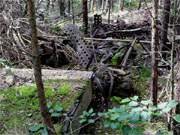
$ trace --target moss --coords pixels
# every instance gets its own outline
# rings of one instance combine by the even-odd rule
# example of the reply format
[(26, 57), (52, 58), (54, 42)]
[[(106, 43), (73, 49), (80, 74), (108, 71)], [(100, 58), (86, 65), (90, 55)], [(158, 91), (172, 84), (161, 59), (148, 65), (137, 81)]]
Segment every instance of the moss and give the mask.
[(149, 68), (145, 67), (141, 66), (143, 67), (138, 68), (140, 69), (134, 68), (131, 69), (131, 74), (133, 81), (133, 85), (139, 96), (143, 97), (147, 97), (146, 96), (148, 93), (149, 84), (151, 75), (151, 70)]
[(71, 89), (71, 88), (70, 84), (66, 83), (64, 83), (60, 88), (59, 86), (58, 93), (61, 95), (68, 95)]
[[(27, 125), (31, 125), (34, 123), (42, 123), (42, 118), (39, 109), (39, 101), (37, 95), (37, 90), (34, 84), (30, 86), (26, 85), (25, 85), (17, 87), (13, 87), (8, 89), (2, 90), (0, 90), (0, 109), (1, 107), (0, 116), (0, 134), (2, 134), (9, 130), (16, 128), (22, 129), (23, 131), (27, 131), (27, 127), (30, 127)], [(48, 80), (44, 82), (45, 86), (45, 94), (48, 102), (53, 102), (51, 103), (60, 102), (63, 107), (63, 111), (68, 111), (70, 107), (74, 104), (76, 100), (80, 95), (89, 83), (81, 81), (71, 81), (71, 82), (60, 80)], [(82, 91), (81, 89), (77, 89), (76, 90), (77, 86), (82, 88)], [(59, 126), (58, 129), (60, 129)]]

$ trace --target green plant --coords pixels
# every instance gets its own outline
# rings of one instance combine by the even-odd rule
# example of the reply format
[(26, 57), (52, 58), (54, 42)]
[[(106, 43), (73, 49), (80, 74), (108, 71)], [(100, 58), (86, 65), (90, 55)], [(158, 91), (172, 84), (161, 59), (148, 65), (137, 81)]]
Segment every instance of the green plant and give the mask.
[(26, 97), (33, 96), (36, 94), (36, 86), (35, 85), (29, 86), (24, 85), (19, 87), (18, 86), (17, 90), (20, 96)]
[(47, 107), (48, 105), (48, 109), (51, 115), (51, 117), (60, 117), (62, 113), (63, 109), (62, 105), (58, 102), (54, 103), (48, 102)]
[(40, 124), (35, 124), (29, 127), (29, 131), (30, 135), (33, 134), (39, 134), (44, 135), (48, 135), (48, 133), (47, 129), (44, 125)]
[(58, 90), (58, 93), (61, 95), (68, 95), (69, 91), (70, 93), (71, 87), (68, 83), (64, 83)]
[(139, 5), (139, 1), (135, 0), (125, 0), (125, 4), (124, 2), (125, 7), (129, 8), (130, 9), (137, 8)]
[(122, 57), (124, 53), (121, 51), (118, 52), (112, 57), (111, 62), (113, 65), (118, 65), (119, 59), (122, 58)]
[(80, 117), (80, 121), (78, 121), (82, 124), (91, 124), (95, 122), (94, 118), (95, 114), (92, 108), (90, 110), (86, 112), (85, 110), (82, 115)]
[(149, 87), (149, 80), (151, 76), (151, 69), (147, 67), (143, 66), (142, 66), (138, 69), (136, 68), (132, 68), (131, 73), (133, 80), (133, 82), (134, 88), (139, 92), (137, 93), (143, 97), (148, 93), (147, 91)]
[(173, 116), (173, 118), (176, 122), (180, 123), (180, 114), (176, 114), (178, 115)]
[(114, 95), (111, 99), (112, 102), (115, 103), (120, 104), (122, 99), (122, 98), (115, 96)]
[(6, 67), (6, 68), (10, 66), (10, 64), (7, 60), (0, 58), (0, 68)]
[(53, 88), (49, 86), (47, 87), (45, 87), (45, 94), (46, 98), (51, 97), (55, 95), (55, 92)]
[(104, 127), (108, 128), (115, 129), (119, 130), (123, 135), (139, 135), (143, 134), (145, 124), (150, 121), (152, 117), (157, 116), (155, 117), (159, 117), (167, 113), (173, 108), (175, 108), (178, 103), (174, 100), (172, 100), (168, 102), (158, 104), (158, 106), (157, 107), (153, 106), (152, 102), (149, 100), (145, 100), (139, 101), (139, 100), (138, 96), (135, 96), (131, 98), (126, 98), (121, 100), (120, 105), (119, 107), (113, 107), (115, 108), (110, 109), (106, 112), (102, 113), (99, 113), (99, 116), (102, 116), (104, 119)]

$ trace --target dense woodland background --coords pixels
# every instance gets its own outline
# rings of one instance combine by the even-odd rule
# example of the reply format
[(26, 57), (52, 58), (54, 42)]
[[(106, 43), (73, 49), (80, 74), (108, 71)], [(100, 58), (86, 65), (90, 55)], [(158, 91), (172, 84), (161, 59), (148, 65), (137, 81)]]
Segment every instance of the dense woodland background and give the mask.
[(180, 21), (179, 17), (180, 7), (180, 0), (1, 0), (0, 3), (0, 134), (15, 134), (19, 135), (30, 134), (37, 134), (48, 135), (57, 134), (95, 134), (99, 135), (103, 134), (138, 135), (180, 135), (180, 44)]

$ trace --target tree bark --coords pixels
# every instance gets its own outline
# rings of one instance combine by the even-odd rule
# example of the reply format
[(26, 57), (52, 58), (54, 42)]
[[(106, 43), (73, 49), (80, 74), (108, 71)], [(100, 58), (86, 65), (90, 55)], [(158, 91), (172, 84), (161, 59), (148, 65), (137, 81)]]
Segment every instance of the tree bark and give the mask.
[(87, 34), (88, 32), (88, 4), (87, 0), (82, 0), (83, 10), (83, 20), (84, 30), (84, 34)]
[(170, 0), (164, 0), (163, 3), (163, 10), (162, 17), (161, 21), (162, 19), (162, 23), (161, 38), (161, 46), (160, 46), (162, 51), (168, 50), (165, 48), (168, 48), (167, 44), (168, 38), (167, 39), (168, 33), (168, 27), (170, 14), (171, 2)]
[(152, 77), (150, 89), (151, 97), (152, 100), (154, 105), (157, 105), (157, 100), (158, 84), (158, 48), (159, 44), (158, 29), (158, 14), (159, 0), (153, 0), (152, 3), (153, 3), (152, 18), (152, 39), (151, 48), (152, 60), (151, 65), (152, 63), (152, 70), (151, 79)]
[(123, 11), (124, 10), (124, 6), (125, 0), (121, 0), (120, 5), (120, 10)]
[(111, 11), (111, 5), (112, 3), (111, 2), (113, 1), (109, 0), (108, 1), (109, 5), (108, 3), (108, 24), (110, 24)]
[(65, 15), (65, 0), (58, 0), (58, 4), (60, 13), (60, 16), (64, 17)]
[(47, 104), (45, 96), (44, 88), (42, 80), (41, 66), (40, 61), (39, 51), (38, 47), (37, 32), (36, 26), (35, 13), (35, 9), (34, 2), (35, 1), (31, 0), (26, 1), (28, 2), (29, 18), (29, 22), (31, 27), (32, 33), (31, 43), (32, 49), (33, 62), (34, 74), (36, 84), (38, 92), (39, 103), (40, 105), (40, 109), (44, 122), (45, 125), (47, 126), (48, 132), (51, 135), (55, 134), (55, 129), (54, 129), (52, 121), (47, 107)]

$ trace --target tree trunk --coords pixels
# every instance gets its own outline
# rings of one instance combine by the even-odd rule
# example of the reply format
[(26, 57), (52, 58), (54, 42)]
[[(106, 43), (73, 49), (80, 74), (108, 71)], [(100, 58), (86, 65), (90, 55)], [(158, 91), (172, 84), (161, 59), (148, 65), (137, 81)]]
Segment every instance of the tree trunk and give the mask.
[(110, 16), (111, 6), (110, 2), (111, 4), (111, 0), (108, 0), (108, 24), (110, 24)]
[(139, 3), (138, 10), (141, 8), (142, 4), (142, 0), (139, 0)]
[(67, 11), (70, 15), (71, 11), (71, 2), (72, 1), (68, 0), (68, 4), (67, 2), (68, 7)]
[(151, 97), (152, 100), (154, 105), (157, 105), (157, 100), (158, 84), (158, 48), (159, 44), (158, 29), (158, 8), (159, 0), (153, 0), (153, 4), (152, 19), (152, 39), (151, 48), (152, 60), (151, 65), (152, 63), (152, 73), (151, 77), (152, 77), (150, 89)]
[(162, 17), (161, 21), (162, 19), (162, 23), (161, 38), (161, 46), (160, 46), (162, 51), (168, 50), (165, 48), (168, 48), (167, 44), (168, 38), (167, 39), (168, 31), (168, 27), (170, 14), (171, 2), (170, 0), (164, 0), (163, 3), (163, 10)]
[(55, 134), (55, 130), (53, 126), (49, 112), (47, 106), (47, 104), (45, 96), (44, 88), (42, 80), (41, 68), (38, 45), (37, 34), (36, 26), (35, 13), (35, 9), (33, 0), (28, 0), (29, 14), (29, 22), (31, 27), (32, 33), (31, 43), (32, 47), (33, 65), (34, 70), (34, 74), (36, 85), (37, 86), (39, 102), (40, 106), (40, 110), (45, 124), (48, 130), (48, 133), (51, 135)]
[(84, 30), (84, 34), (87, 34), (88, 32), (88, 4), (87, 0), (82, 0), (83, 10), (83, 20)]
[(125, 0), (121, 0), (120, 5), (120, 10), (123, 11), (124, 10), (124, 6)]
[(60, 16), (64, 17), (65, 15), (65, 1), (63, 0), (58, 0), (59, 9), (60, 13)]
[(74, 5), (74, 0), (71, 0), (72, 12), (72, 19), (74, 25), (75, 23), (75, 18)]

